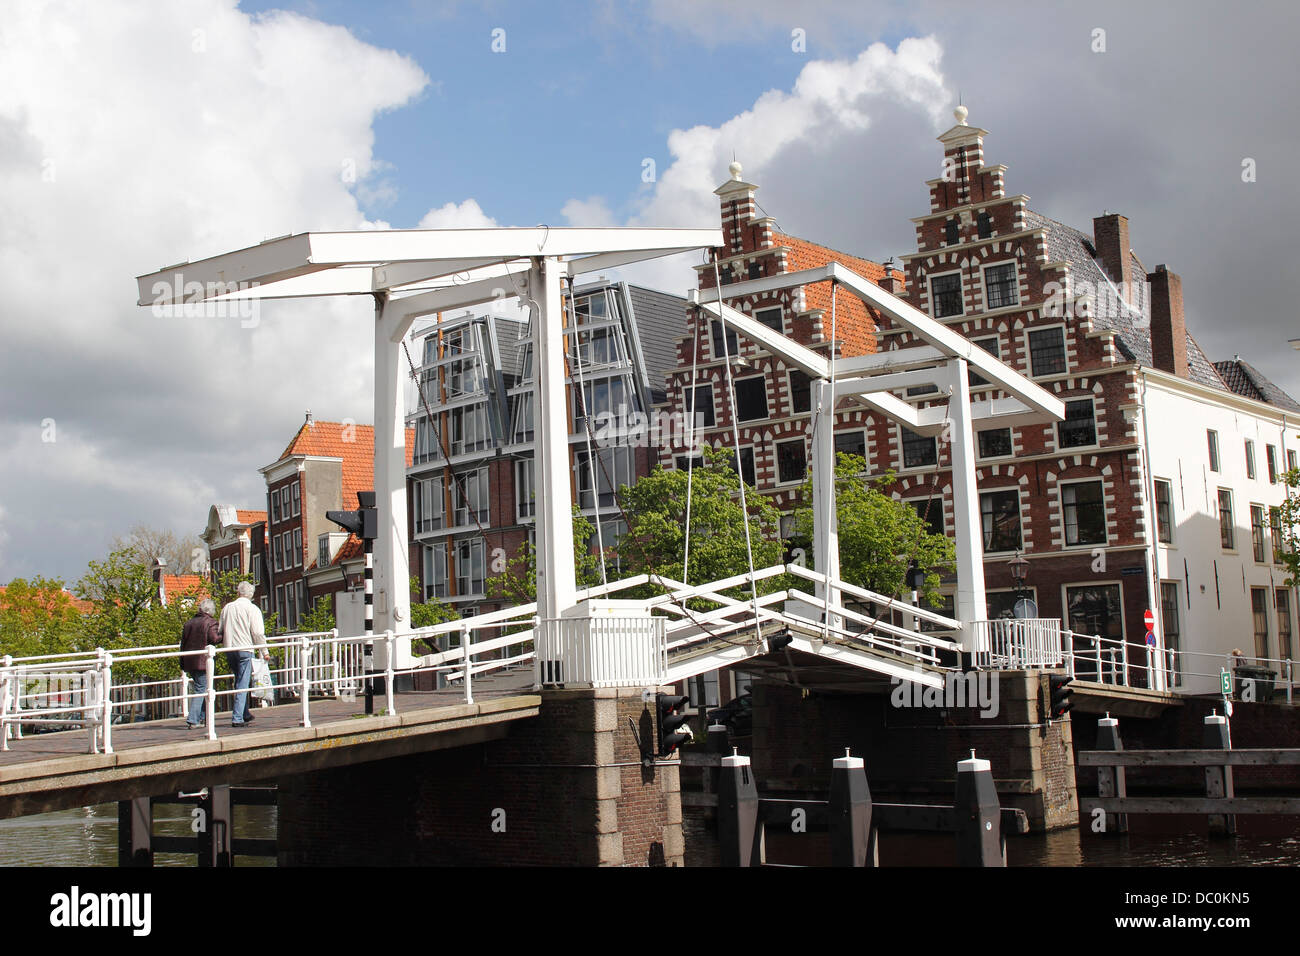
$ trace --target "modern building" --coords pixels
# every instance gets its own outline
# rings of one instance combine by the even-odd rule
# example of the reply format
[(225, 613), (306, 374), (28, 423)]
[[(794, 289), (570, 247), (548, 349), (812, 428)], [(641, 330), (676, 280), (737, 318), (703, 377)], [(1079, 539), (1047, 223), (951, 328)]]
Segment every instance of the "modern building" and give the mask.
[[(1010, 616), (1019, 597), (1033, 598), (1042, 617), (1058, 617), (1078, 635), (1100, 635), (1103, 657), (1127, 650), (1131, 681), (1201, 692), (1217, 687), (1219, 660), (1236, 647), (1250, 657), (1289, 657), (1294, 650), (1296, 592), (1282, 586), (1266, 518), (1284, 496), (1276, 475), (1294, 460), (1300, 406), (1243, 362), (1212, 363), (1186, 329), (1180, 278), (1162, 265), (1149, 272), (1130, 246), (1127, 218), (1106, 212), (1085, 233), (1032, 211), (1027, 196), (1006, 192), (1006, 166), (984, 164), (984, 130), (968, 125), (960, 108), (957, 124), (942, 135), (943, 175), (928, 182), (929, 210), (914, 219), (918, 249), (902, 258), (902, 272), (777, 232), (771, 219), (758, 216), (754, 190), (733, 163), (731, 180), (718, 189), (728, 254), (717, 262), (722, 285), (837, 261), (910, 302), (1063, 399), (1067, 420), (1055, 424), (979, 431), (976, 463), (984, 542), (988, 617)], [(749, 341), (692, 315), (667, 384), (669, 409), (697, 414), (705, 444), (733, 448), (726, 370), (730, 359), (744, 477), (787, 513), (795, 506), (808, 464), (811, 414), (808, 380)], [(865, 411), (842, 406), (836, 413), (837, 447), (866, 457), (870, 475), (894, 473), (893, 495), (917, 508), (936, 531), (953, 534), (953, 505), (947, 444)], [(847, 356), (923, 345), (847, 296), (837, 298), (833, 332), (829, 289), (811, 286), (769, 297), (747, 295), (727, 303), (812, 348)], [(896, 393), (899, 398), (925, 407), (944, 404), (932, 385)], [(986, 382), (971, 375), (972, 400), (1003, 397)], [(1148, 660), (1144, 614), (1152, 609), (1155, 651)], [(674, 465), (685, 466), (690, 442), (670, 447)], [(1029, 561), (1026, 582), (1014, 581), (1011, 561)], [(713, 264), (700, 267), (699, 288), (713, 288)]]
[[(413, 334), (420, 347), (419, 388), (408, 420), (414, 431), (414, 451), (410, 469), (412, 568), (419, 568), (424, 598), (446, 601), (467, 615), (529, 600), (521, 574), (512, 601), (496, 601), (487, 592), (487, 579), (504, 571), (533, 544), (535, 509), (533, 351), (528, 322), (487, 311), (447, 316)], [(567, 387), (574, 500), (595, 531), (588, 546), (605, 550), (609, 561), (617, 563), (617, 543), (626, 530), (615, 500), (615, 489), (648, 473), (657, 460), (647, 434), (653, 426), (649, 412), (665, 398), (661, 382), (675, 363), (674, 341), (685, 326), (685, 299), (626, 283), (602, 280), (565, 294)]]

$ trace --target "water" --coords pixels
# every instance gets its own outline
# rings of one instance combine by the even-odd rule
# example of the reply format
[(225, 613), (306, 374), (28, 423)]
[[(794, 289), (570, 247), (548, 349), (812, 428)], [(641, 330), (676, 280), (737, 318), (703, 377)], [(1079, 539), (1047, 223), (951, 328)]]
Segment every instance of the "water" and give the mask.
[[(117, 866), (117, 804), (111, 803), (58, 812), (0, 820), (0, 866)], [(276, 808), (272, 806), (235, 806), (234, 834), (241, 838), (275, 838), (277, 829)], [(157, 835), (193, 837), (188, 806), (164, 805), (155, 808), (153, 832)], [(196, 867), (196, 855), (164, 854), (155, 854), (155, 865), (166, 867)], [(236, 866), (275, 866), (275, 858), (236, 856)]]

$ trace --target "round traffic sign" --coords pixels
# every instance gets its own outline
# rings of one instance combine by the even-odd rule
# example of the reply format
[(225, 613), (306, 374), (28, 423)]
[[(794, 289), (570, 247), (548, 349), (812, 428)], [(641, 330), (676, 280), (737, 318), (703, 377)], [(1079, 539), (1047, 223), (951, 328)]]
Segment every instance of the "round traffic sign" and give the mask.
[(1149, 647), (1155, 648), (1156, 644), (1156, 640), (1154, 634), (1149, 631), (1146, 636), (1146, 642)]
[(1144, 621), (1147, 631), (1150, 632), (1154, 630), (1155, 619), (1151, 609), (1146, 609), (1144, 616)]

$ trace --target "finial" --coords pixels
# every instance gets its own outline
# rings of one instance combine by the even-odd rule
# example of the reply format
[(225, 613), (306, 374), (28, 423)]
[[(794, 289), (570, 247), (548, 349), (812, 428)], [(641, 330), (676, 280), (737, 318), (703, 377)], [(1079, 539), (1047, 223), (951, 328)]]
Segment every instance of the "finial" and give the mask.
[(974, 748), (971, 748), (970, 753), (970, 759), (976, 759), (976, 752)]
[(954, 117), (955, 117), (960, 125), (966, 125), (966, 121), (968, 114), (967, 108), (960, 104), (953, 112)]
[(731, 175), (732, 180), (737, 181), (741, 181), (742, 168), (741, 164), (733, 159), (728, 168)]

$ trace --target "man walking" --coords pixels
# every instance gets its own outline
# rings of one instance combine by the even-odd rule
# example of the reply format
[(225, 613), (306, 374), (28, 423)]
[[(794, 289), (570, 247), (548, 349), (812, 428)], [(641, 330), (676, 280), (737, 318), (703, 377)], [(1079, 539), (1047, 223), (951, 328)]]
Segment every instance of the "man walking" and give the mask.
[(221, 639), (215, 618), (215, 604), (209, 597), (200, 602), (197, 612), (184, 626), (180, 643), (180, 650), (192, 652), (181, 657), (182, 669), (193, 682), (195, 695), (190, 701), (187, 717), (187, 728), (195, 729), (205, 722), (207, 682), (207, 645), (220, 645)]
[(269, 661), (269, 652), (265, 644), (264, 622), (261, 611), (251, 600), (256, 590), (250, 582), (242, 581), (237, 586), (237, 599), (225, 605), (221, 611), (219, 630), (224, 640), (229, 666), (235, 677), (236, 692), (232, 714), (232, 727), (242, 727), (254, 720), (248, 702), (252, 659), (255, 652)]

